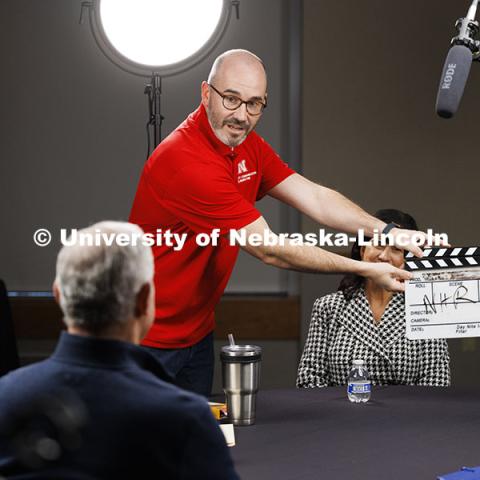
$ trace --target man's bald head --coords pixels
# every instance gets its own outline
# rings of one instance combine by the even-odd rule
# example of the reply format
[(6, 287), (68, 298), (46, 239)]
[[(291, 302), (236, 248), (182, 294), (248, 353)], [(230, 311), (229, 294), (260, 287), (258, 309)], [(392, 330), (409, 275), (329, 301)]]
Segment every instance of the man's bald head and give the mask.
[(224, 52), (215, 59), (208, 77), (208, 83), (215, 83), (220, 80), (227, 70), (233, 67), (239, 67), (250, 70), (254, 73), (256, 73), (265, 78), (265, 89), (266, 91), (267, 75), (263, 61), (257, 56), (248, 50), (240, 49), (235, 49)]

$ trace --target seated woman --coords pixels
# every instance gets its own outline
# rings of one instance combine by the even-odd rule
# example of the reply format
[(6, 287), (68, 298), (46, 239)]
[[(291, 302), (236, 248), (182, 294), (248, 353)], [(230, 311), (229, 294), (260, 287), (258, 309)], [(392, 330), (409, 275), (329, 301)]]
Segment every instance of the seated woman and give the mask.
[[(446, 340), (408, 340), (405, 335), (406, 330), (404, 300), (404, 294), (398, 293), (394, 294), (380, 288), (369, 280), (353, 275), (347, 275), (342, 279), (338, 291), (318, 299), (314, 303), (308, 336), (298, 370), (297, 386), (306, 388), (345, 385), (354, 359), (363, 359), (373, 385), (392, 384), (438, 386), (450, 386), (449, 352)], [(387, 262), (401, 269), (404, 264), (403, 251), (392, 246), (380, 247), (371, 246), (359, 247), (357, 242), (352, 249), (352, 258), (372, 262)], [(418, 230), (417, 224), (411, 216), (395, 209), (379, 210), (375, 216), (387, 223), (393, 222), (404, 228)]]

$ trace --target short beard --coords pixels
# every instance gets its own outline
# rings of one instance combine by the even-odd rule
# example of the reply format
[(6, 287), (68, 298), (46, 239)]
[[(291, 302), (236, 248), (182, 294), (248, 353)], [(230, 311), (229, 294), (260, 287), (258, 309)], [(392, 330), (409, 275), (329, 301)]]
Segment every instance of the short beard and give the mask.
[[(244, 122), (240, 122), (235, 119), (230, 119), (223, 121), (218, 118), (208, 105), (207, 109), (207, 116), (211, 127), (218, 139), (223, 143), (231, 147), (235, 147), (241, 144), (246, 138), (252, 129)], [(222, 131), (222, 127), (229, 124), (241, 126), (245, 128), (244, 135), (236, 139), (231, 138)]]

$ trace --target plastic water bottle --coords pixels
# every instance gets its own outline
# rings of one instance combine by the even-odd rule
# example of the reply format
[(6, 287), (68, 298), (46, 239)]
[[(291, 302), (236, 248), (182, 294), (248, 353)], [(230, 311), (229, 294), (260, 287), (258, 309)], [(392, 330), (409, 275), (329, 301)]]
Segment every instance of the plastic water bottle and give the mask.
[(371, 382), (368, 377), (368, 372), (365, 367), (363, 360), (353, 360), (353, 365), (348, 377), (348, 384), (347, 391), (350, 402), (357, 403), (365, 403), (370, 399), (371, 393)]

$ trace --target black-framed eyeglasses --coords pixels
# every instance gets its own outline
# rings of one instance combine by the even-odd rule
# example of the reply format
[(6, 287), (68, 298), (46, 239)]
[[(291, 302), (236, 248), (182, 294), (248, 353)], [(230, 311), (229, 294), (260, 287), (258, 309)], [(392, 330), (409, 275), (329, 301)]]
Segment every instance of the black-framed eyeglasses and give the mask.
[(260, 115), (267, 106), (267, 103), (259, 100), (250, 100), (244, 101), (239, 97), (235, 95), (231, 94), (224, 94), (215, 88), (212, 84), (208, 84), (218, 95), (222, 97), (223, 105), (226, 109), (231, 111), (236, 110), (243, 104), (245, 104), (247, 111), (250, 115), (255, 116)]

